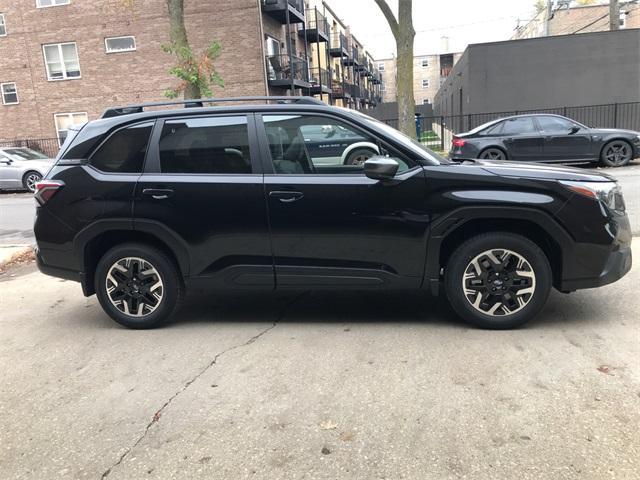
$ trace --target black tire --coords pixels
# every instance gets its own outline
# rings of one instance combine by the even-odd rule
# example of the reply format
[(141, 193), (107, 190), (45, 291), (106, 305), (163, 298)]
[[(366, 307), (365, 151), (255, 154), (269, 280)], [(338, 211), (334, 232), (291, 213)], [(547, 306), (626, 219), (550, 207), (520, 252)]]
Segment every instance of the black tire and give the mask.
[[(603, 165), (609, 167), (621, 167), (627, 165), (633, 158), (633, 149), (629, 142), (622, 140), (613, 140), (604, 145), (600, 155), (600, 160)], [(620, 149), (620, 154), (613, 151), (616, 147)]]
[(33, 194), (35, 191), (35, 183), (36, 183), (42, 180), (42, 176), (39, 172), (33, 171), (28, 171), (23, 175), (22, 182), (24, 188)]
[[(507, 232), (492, 232), (473, 237), (462, 244), (451, 254), (450, 259), (445, 268), (445, 290), (450, 303), (457, 314), (468, 322), (487, 329), (508, 329), (520, 326), (532, 319), (546, 303), (552, 284), (552, 272), (546, 255), (536, 244), (522, 236)], [(471, 279), (465, 279), (465, 271), (468, 275), (471, 269), (476, 270), (471, 262), (484, 253), (492, 250), (508, 250), (516, 255), (502, 253), (505, 258), (511, 257), (510, 262), (517, 261), (518, 274), (508, 272), (510, 266), (498, 271), (504, 273), (505, 279), (489, 280), (496, 272), (482, 268), (483, 274)], [(481, 295), (465, 294), (466, 282), (482, 282), (487, 287), (471, 287), (486, 292), (486, 300), (476, 307), (472, 303), (471, 298), (477, 299)], [(523, 306), (519, 304), (520, 296), (511, 293), (524, 290), (524, 285), (534, 292), (522, 295)], [(517, 304), (512, 313), (506, 311), (506, 303), (513, 301)], [(529, 280), (519, 276), (524, 269), (534, 274)], [(490, 313), (491, 307), (500, 304), (494, 315)], [(521, 267), (518, 257), (524, 258), (525, 262)], [(495, 289), (496, 281), (498, 292), (494, 294), (490, 291)], [(512, 279), (507, 279), (507, 275), (513, 275)], [(518, 291), (516, 285), (523, 285)], [(477, 265), (482, 263), (482, 256)], [(503, 260), (495, 255), (498, 260)], [(519, 282), (531, 282), (523, 284)], [(495, 266), (491, 261), (490, 265)]]
[(363, 165), (365, 160), (372, 157), (377, 154), (374, 150), (367, 148), (357, 148), (350, 152), (344, 161), (344, 165)]
[[(148, 329), (158, 327), (167, 321), (180, 307), (184, 294), (184, 288), (181, 276), (178, 268), (173, 260), (160, 250), (149, 245), (137, 243), (126, 243), (112, 248), (102, 256), (98, 263), (95, 273), (95, 288), (98, 299), (104, 311), (116, 322), (126, 327), (134, 329)], [(161, 281), (161, 300), (157, 302), (154, 310), (142, 316), (129, 315), (124, 312), (113, 303), (107, 291), (107, 276), (115, 263), (127, 258), (141, 259), (155, 269), (151, 282)], [(118, 298), (129, 298), (132, 294), (140, 297), (124, 303), (138, 307), (147, 300), (140, 301), (143, 293), (150, 294), (154, 292), (148, 292), (150, 285), (143, 284), (148, 279), (144, 278), (133, 287), (126, 287), (130, 294), (126, 297), (114, 297)], [(118, 286), (128, 283), (119, 281)], [(134, 282), (129, 277), (130, 283)], [(135, 267), (131, 269), (135, 273)]]
[[(496, 147), (489, 147), (480, 152), (478, 159), (501, 160), (508, 160), (508, 156), (506, 152), (502, 148)], [(499, 159), (497, 155), (501, 156)]]

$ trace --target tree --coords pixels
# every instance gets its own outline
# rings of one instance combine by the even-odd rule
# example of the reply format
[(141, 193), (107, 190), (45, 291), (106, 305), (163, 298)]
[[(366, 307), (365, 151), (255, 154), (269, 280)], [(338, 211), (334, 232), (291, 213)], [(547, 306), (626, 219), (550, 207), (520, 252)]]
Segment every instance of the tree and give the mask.
[(396, 80), (399, 130), (408, 135), (415, 138), (416, 134), (415, 121), (415, 101), (413, 89), (413, 52), (415, 33), (412, 20), (412, 0), (398, 0), (398, 19), (393, 13), (386, 0), (375, 0), (387, 21), (396, 41), (397, 58)]
[(200, 55), (196, 55), (189, 44), (184, 19), (184, 0), (167, 0), (170, 23), (170, 43), (162, 46), (163, 50), (176, 56), (178, 63), (170, 69), (170, 73), (182, 81), (176, 87), (165, 92), (165, 97), (174, 98), (183, 93), (185, 99), (194, 98), (202, 98), (202, 96), (212, 96), (212, 85), (224, 87), (224, 83), (221, 77), (216, 71), (214, 63), (219, 56), (222, 48), (219, 42), (213, 41)]
[(536, 0), (534, 6), (536, 14), (539, 14), (546, 9), (546, 0)]

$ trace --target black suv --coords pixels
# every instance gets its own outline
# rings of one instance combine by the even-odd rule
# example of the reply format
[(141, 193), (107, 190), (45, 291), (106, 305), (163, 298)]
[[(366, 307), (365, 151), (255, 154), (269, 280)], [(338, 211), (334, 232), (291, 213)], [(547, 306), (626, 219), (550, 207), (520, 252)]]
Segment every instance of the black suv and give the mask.
[[(563, 292), (604, 285), (620, 279), (631, 267), (631, 233), (620, 188), (610, 176), (586, 170), (484, 160), (448, 161), (390, 127), (360, 113), (326, 105), (310, 97), (249, 97), (229, 100), (235, 104), (204, 108), (223, 99), (180, 102), (191, 108), (148, 110), (149, 104), (107, 110), (101, 119), (71, 130), (54, 167), (37, 187), (38, 210), (35, 225), (38, 267), (46, 274), (79, 281), (86, 296), (96, 293), (104, 310), (120, 324), (135, 328), (155, 327), (177, 311), (187, 288), (231, 289), (421, 289), (436, 295), (443, 288), (455, 311), (463, 318), (485, 328), (510, 328), (524, 323), (542, 309), (552, 286)], [(356, 141), (375, 153), (364, 161), (347, 161), (335, 145), (349, 148), (353, 141), (334, 142), (330, 156), (310, 146), (304, 132), (321, 132)]]

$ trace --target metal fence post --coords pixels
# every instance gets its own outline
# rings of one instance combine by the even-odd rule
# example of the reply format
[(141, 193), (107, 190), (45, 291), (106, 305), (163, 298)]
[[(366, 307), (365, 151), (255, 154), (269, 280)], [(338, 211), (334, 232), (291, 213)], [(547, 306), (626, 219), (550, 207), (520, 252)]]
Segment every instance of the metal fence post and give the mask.
[(613, 128), (617, 128), (618, 122), (618, 103), (615, 103), (614, 106), (614, 117)]
[(472, 128), (472, 123), (471, 125), (472, 118), (471, 114), (468, 114), (467, 116), (467, 120), (468, 122), (466, 130), (471, 130)]
[(440, 135), (441, 151), (443, 151), (445, 150), (444, 141), (444, 116), (441, 116), (440, 119)]

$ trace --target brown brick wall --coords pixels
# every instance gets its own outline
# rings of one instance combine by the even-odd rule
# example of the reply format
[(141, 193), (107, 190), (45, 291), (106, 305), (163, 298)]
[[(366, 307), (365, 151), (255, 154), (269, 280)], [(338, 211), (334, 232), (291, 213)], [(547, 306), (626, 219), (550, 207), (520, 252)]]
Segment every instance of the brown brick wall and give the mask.
[[(93, 120), (108, 106), (165, 99), (163, 92), (178, 82), (167, 73), (173, 64), (173, 58), (159, 47), (168, 40), (169, 27), (165, 0), (134, 0), (132, 9), (122, 7), (122, 0), (72, 0), (70, 5), (39, 9), (35, 8), (35, 0), (0, 0), (0, 12), (5, 14), (8, 35), (0, 38), (0, 82), (17, 82), (20, 105), (0, 106), (0, 139), (55, 137), (54, 113), (86, 111)], [(259, 0), (187, 0), (186, 5), (186, 24), (191, 45), (199, 51), (212, 40), (219, 40), (224, 48), (216, 66), (225, 82), (225, 89), (214, 88), (214, 96), (265, 95), (265, 84), (260, 19)], [(82, 78), (77, 80), (47, 81), (42, 44), (76, 41)], [(137, 50), (133, 52), (105, 54), (104, 37), (131, 35), (136, 37)]]

